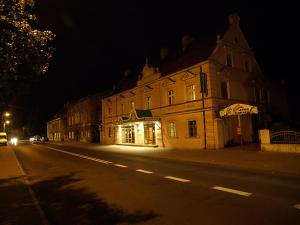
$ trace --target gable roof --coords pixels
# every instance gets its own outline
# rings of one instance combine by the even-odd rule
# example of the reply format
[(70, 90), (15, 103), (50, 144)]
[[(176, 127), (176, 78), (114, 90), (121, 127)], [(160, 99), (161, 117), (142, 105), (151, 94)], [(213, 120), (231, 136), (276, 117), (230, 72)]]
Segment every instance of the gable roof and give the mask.
[(216, 32), (211, 34), (207, 35), (198, 38), (190, 43), (188, 47), (184, 52), (180, 51), (178, 51), (167, 57), (164, 61), (160, 63), (159, 68), (159, 69), (163, 76), (182, 69), (186, 68), (202, 61), (203, 61), (207, 60), (212, 53), (215, 48), (217, 44), (217, 36)]

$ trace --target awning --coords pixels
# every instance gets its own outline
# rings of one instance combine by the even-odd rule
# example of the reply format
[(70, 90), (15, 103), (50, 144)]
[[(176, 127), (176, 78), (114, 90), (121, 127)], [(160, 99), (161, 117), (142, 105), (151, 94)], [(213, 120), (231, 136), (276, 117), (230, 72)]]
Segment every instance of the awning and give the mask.
[(147, 121), (158, 121), (161, 119), (158, 117), (153, 117), (151, 111), (149, 110), (140, 110), (132, 109), (128, 117), (119, 117), (117, 123), (120, 124), (124, 124), (132, 122)]
[(222, 117), (237, 115), (252, 114), (258, 114), (258, 110), (256, 106), (253, 106), (245, 104), (233, 104), (221, 110), (220, 111), (219, 113), (221, 118)]

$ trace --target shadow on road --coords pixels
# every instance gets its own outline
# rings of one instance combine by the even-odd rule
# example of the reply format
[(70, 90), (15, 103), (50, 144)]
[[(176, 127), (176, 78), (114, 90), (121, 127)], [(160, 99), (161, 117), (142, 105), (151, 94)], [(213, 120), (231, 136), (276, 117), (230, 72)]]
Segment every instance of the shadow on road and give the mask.
[[(159, 216), (152, 211), (146, 212), (141, 210), (137, 210), (133, 212), (129, 212), (116, 205), (111, 205), (101, 199), (94, 193), (88, 192), (86, 188), (76, 187), (76, 182), (81, 180), (75, 177), (75, 172), (68, 175), (56, 177), (33, 184), (32, 187), (51, 225), (98, 225), (134, 224), (152, 219)], [(26, 186), (16, 179), (11, 179), (7, 180), (0, 180), (0, 224), (31, 224), (31, 225), (40, 223), (39, 217), (33, 204)]]
[(16, 177), (8, 179), (1, 179), (0, 182), (0, 225), (24, 225), (28, 224), (33, 225), (40, 225), (41, 221), (39, 220), (39, 216), (36, 210), (36, 207), (34, 206), (27, 187), (24, 183), (23, 177), (21, 175), (20, 177)]

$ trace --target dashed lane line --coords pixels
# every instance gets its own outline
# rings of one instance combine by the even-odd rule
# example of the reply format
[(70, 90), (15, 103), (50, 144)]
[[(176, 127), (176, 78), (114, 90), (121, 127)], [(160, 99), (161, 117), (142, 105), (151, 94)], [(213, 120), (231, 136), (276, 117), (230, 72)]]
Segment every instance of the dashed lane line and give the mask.
[(113, 165), (119, 167), (123, 168), (127, 168), (128, 166), (120, 164), (115, 164)]
[(47, 147), (47, 148), (60, 152), (71, 155), (82, 158), (87, 159), (98, 162), (106, 164), (109, 164), (114, 163), (109, 161), (99, 159), (97, 158), (87, 156), (75, 153), (70, 152), (57, 149), (51, 147)]
[(215, 186), (211, 188), (213, 189), (226, 192), (235, 194), (243, 196), (247, 196), (247, 197), (251, 195), (252, 195), (252, 193), (240, 191), (238, 190), (227, 188), (218, 186)]
[(152, 173), (154, 172), (145, 170), (139, 169), (138, 169), (135, 171), (147, 174), (154, 174)]
[(171, 176), (165, 176), (164, 178), (173, 180), (186, 183), (186, 182), (190, 182), (190, 180), (185, 179)]

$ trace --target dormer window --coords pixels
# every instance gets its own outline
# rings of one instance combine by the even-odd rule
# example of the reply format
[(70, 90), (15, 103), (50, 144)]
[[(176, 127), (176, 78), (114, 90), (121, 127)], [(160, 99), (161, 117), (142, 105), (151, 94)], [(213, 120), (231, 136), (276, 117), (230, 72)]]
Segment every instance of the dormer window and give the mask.
[(238, 38), (236, 36), (234, 39), (235, 44), (238, 44)]
[(149, 97), (146, 97), (145, 108), (147, 109), (151, 109), (151, 104), (152, 106), (151, 101), (151, 96), (147, 96)]
[(246, 60), (245, 63), (245, 71), (247, 72), (251, 72), (251, 64), (249, 60)]
[(233, 60), (232, 53), (227, 53), (226, 58), (226, 65), (229, 67), (233, 67)]

